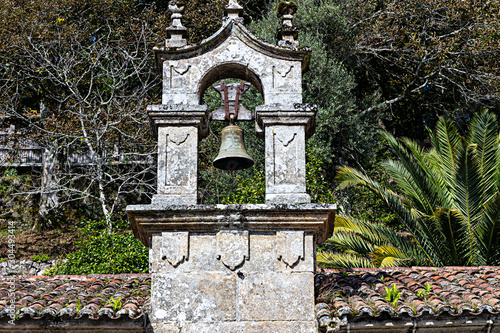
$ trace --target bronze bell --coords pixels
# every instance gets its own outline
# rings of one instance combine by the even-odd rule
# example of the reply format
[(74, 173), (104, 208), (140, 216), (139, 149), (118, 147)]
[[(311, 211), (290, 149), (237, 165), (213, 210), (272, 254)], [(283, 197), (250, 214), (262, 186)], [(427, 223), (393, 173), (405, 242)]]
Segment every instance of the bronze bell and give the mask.
[(225, 170), (239, 170), (248, 168), (254, 165), (254, 161), (247, 153), (244, 142), (244, 134), (243, 129), (235, 125), (231, 124), (223, 128), (221, 132), (221, 147), (218, 155), (212, 164), (217, 168)]

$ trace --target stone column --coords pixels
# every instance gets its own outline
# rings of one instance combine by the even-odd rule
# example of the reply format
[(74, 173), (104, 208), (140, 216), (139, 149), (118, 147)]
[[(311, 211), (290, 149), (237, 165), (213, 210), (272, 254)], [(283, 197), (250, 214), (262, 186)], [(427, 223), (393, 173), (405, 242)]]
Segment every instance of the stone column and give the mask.
[(292, 203), (310, 203), (310, 196), (306, 192), (306, 164), (305, 143), (307, 138), (312, 135), (316, 110), (314, 105), (297, 104), (293, 106), (273, 105), (264, 105), (256, 107), (256, 120), (265, 140), (266, 197), (266, 203), (275, 204)]
[(148, 106), (148, 113), (153, 134), (158, 140), (158, 161), (157, 194), (153, 196), (152, 203), (157, 204), (182, 205), (193, 205), (197, 203), (198, 144), (200, 137), (205, 136), (207, 132), (207, 117), (205, 105), (169, 104), (171, 105), (158, 105)]

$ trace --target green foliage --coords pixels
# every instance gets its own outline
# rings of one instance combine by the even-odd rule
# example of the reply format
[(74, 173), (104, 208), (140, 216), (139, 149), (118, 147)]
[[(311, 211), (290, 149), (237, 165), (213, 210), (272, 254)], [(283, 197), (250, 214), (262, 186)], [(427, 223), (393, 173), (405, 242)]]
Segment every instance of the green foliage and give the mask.
[(309, 147), (306, 152), (307, 161), (306, 164), (306, 183), (307, 191), (311, 196), (311, 202), (318, 203), (334, 203), (336, 200), (332, 186), (326, 179), (326, 171), (324, 168), (324, 163), (319, 152)]
[(483, 111), (474, 117), (469, 127), (469, 133), (467, 137), (460, 136), (455, 124), (451, 121), (441, 117), (437, 124), (435, 133), (430, 133), (432, 145), (431, 150), (426, 150), (410, 139), (398, 140), (388, 133), (380, 133), (393, 150), (398, 159), (385, 161), (382, 165), (394, 180), (397, 185), (397, 192), (391, 191), (361, 172), (349, 167), (339, 168), (338, 180), (341, 188), (361, 185), (369, 188), (381, 198), (398, 217), (405, 228), (412, 236), (418, 251), (409, 252), (404, 248), (398, 248), (411, 260), (421, 260), (423, 255), (428, 264), (434, 266), (459, 266), (500, 265), (500, 181), (500, 129), (496, 116)]
[[(312, 50), (309, 69), (303, 76), (303, 92), (304, 102), (318, 104), (315, 133), (308, 143), (316, 155), (320, 159), (324, 170), (322, 177), (328, 183), (333, 183), (336, 165), (346, 164), (366, 167), (372, 164), (378, 140), (376, 136), (377, 122), (373, 114), (359, 112), (358, 99), (355, 93), (357, 87), (353, 73), (346, 66), (339, 54), (340, 49), (347, 51), (348, 47), (347, 42), (352, 43), (352, 39), (348, 37), (350, 24), (345, 15), (346, 11), (344, 4), (328, 1), (305, 0), (298, 4), (298, 8), (294, 18), (294, 25), (300, 27), (299, 38), (300, 46), (309, 46)], [(281, 24), (280, 19), (276, 17), (278, 3), (274, 2), (271, 10), (262, 20), (252, 23), (249, 27), (257, 36), (271, 43), (275, 43), (275, 31)]]
[(28, 226), (30, 222), (36, 220), (37, 208), (35, 203), (36, 199), (36, 195), (29, 193), (29, 189), (37, 183), (30, 174), (19, 173), (16, 169), (12, 168), (5, 170), (0, 178), (0, 229), (7, 228), (7, 222), (14, 222), (17, 230)]
[(423, 298), (427, 297), (431, 291), (431, 287), (432, 287), (430, 283), (426, 283), (424, 287), (424, 289), (422, 289), (417, 292), (417, 296)]
[(40, 254), (42, 255), (37, 255), (33, 256), (31, 260), (39, 263), (41, 262), (45, 262), (49, 260), (50, 259), (48, 255), (44, 254)]
[(110, 298), (109, 303), (112, 307), (114, 311), (115, 311), (119, 310), (122, 306), (123, 305), (121, 301), (121, 296), (119, 296), (118, 299), (114, 299), (113, 297)]
[(230, 194), (225, 198), (224, 197), (223, 203), (227, 204), (234, 203), (265, 203), (265, 179), (263, 167), (259, 168), (254, 167), (254, 172), (253, 176), (248, 178), (244, 178), (238, 175), (236, 179), (237, 183), (236, 191)]
[(78, 249), (75, 253), (68, 254), (66, 262), (57, 265), (45, 275), (90, 274), (108, 274), (131, 273), (143, 273), (148, 271), (148, 249), (134, 237), (131, 231), (122, 231), (128, 227), (128, 222), (120, 220), (118, 221), (113, 221), (113, 232), (109, 233), (107, 229), (105, 221), (88, 221), (86, 225), (82, 228), (81, 238), (76, 245)]
[(78, 313), (82, 307), (82, 304), (80, 299), (78, 299), (76, 303), (76, 313)]
[(4, 177), (16, 177), (18, 176), (18, 172), (17, 169), (13, 168), (9, 168), (11, 169), (6, 169), (3, 174)]
[(385, 298), (385, 300), (389, 302), (395, 307), (397, 307), (398, 300), (400, 299), (401, 295), (401, 293), (397, 288), (396, 284), (392, 284), (392, 285), (390, 288), (386, 287), (384, 287), (386, 293)]
[(425, 256), (414, 243), (411, 237), (405, 235), (382, 223), (375, 223), (345, 215), (336, 216), (334, 234), (323, 245), (317, 254), (317, 261), (320, 267), (327, 268), (338, 268), (345, 269), (355, 267), (381, 267), (415, 265), (426, 265)]

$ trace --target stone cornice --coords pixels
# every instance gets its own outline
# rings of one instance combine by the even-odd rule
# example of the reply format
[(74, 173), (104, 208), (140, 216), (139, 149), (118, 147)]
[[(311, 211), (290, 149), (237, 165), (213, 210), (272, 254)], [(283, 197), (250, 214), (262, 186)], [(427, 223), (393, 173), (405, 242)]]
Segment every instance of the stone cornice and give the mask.
[(200, 136), (201, 137), (205, 136), (208, 132), (208, 122), (207, 105), (170, 104), (164, 104), (160, 105), (148, 105), (147, 110), (153, 137), (157, 137), (159, 127), (172, 126), (193, 126), (198, 127)]
[(261, 105), (256, 107), (256, 121), (263, 131), (266, 126), (275, 125), (304, 125), (305, 127), (306, 138), (308, 138), (314, 133), (315, 123), (315, 119), (317, 108), (315, 104), (296, 104), (292, 106), (284, 105)]
[(162, 75), (162, 62), (165, 60), (176, 60), (193, 58), (208, 52), (216, 48), (232, 35), (236, 36), (247, 45), (258, 52), (262, 53), (274, 58), (292, 61), (300, 61), (302, 64), (302, 71), (305, 72), (308, 70), (311, 52), (310, 48), (305, 47), (299, 49), (291, 47), (285, 47), (273, 45), (262, 40), (251, 33), (242, 23), (229, 19), (224, 21), (222, 27), (212, 36), (198, 43), (176, 48), (154, 47), (156, 68), (159, 74)]
[(189, 205), (184, 206), (176, 205), (128, 205), (126, 210), (132, 225), (135, 237), (139, 239), (144, 245), (149, 246), (150, 237), (155, 233), (170, 231), (179, 231), (215, 233), (222, 230), (247, 230), (251, 232), (270, 232), (284, 230), (301, 230), (315, 235), (317, 244), (324, 242), (333, 232), (336, 204), (280, 204), (276, 205), (260, 204), (232, 204), (230, 205)]

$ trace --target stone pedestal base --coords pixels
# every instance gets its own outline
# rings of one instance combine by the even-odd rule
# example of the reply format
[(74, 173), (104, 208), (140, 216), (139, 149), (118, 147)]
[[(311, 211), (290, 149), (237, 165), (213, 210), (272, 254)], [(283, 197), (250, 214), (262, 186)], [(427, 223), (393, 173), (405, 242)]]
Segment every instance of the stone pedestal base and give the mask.
[(150, 268), (152, 275), (151, 310), (149, 317), (155, 332), (317, 332), (314, 308), (315, 245), (324, 240), (332, 233), (335, 205), (305, 204), (301, 205), (224, 205), (164, 206), (152, 205), (127, 207), (135, 235), (150, 248)]

